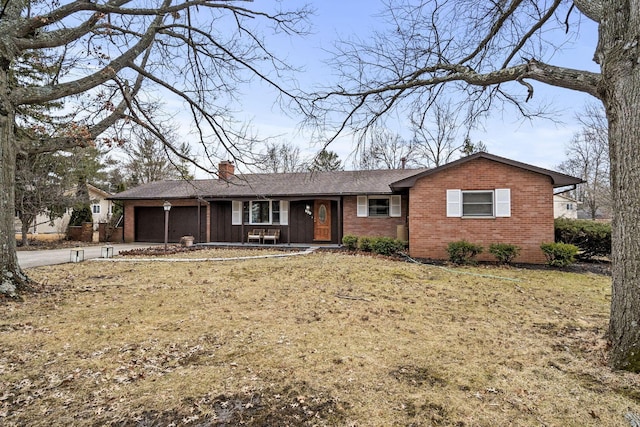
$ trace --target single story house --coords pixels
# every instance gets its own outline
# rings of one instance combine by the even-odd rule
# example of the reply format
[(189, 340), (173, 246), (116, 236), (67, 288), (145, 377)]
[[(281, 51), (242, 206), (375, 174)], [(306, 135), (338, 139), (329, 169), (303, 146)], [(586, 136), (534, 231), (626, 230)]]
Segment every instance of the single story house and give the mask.
[[(164, 202), (170, 202), (168, 240), (175, 243), (184, 235), (192, 235), (197, 242), (246, 242), (248, 233), (255, 228), (280, 230), (280, 243), (340, 243), (343, 235), (400, 237), (409, 241), (409, 254), (416, 258), (447, 259), (447, 243), (464, 239), (487, 247), (492, 243), (511, 243), (522, 247), (517, 262), (534, 263), (546, 262), (539, 244), (554, 241), (553, 189), (561, 187), (574, 186), (583, 181), (577, 178), (490, 154), (481, 152), (432, 169), (410, 169), (363, 171), (344, 171), (268, 174), (235, 174), (232, 162), (220, 162), (218, 179), (206, 180), (153, 182), (116, 194), (112, 198), (124, 202), (124, 241), (164, 242)], [(480, 259), (492, 260), (492, 255), (483, 254)]]

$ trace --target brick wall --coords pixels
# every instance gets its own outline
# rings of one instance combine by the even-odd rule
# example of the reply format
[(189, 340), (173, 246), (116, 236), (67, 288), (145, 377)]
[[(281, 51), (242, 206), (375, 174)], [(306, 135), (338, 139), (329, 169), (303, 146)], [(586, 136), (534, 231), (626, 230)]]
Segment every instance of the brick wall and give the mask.
[[(464, 163), (457, 167), (444, 170), (429, 176), (419, 179), (410, 191), (409, 243), (411, 256), (419, 258), (438, 259), (447, 259), (448, 255), (446, 250), (448, 243), (464, 239), (484, 246), (485, 252), (477, 259), (495, 261), (494, 257), (487, 251), (490, 243), (506, 243), (515, 244), (521, 247), (520, 255), (515, 262), (534, 263), (544, 263), (545, 259), (540, 247), (541, 242), (554, 242), (553, 195), (552, 181), (549, 177), (487, 159), (480, 158)], [(446, 189), (475, 190), (492, 190), (498, 188), (511, 188), (511, 217), (501, 218), (446, 218)]]
[(343, 200), (343, 235), (348, 235), (378, 237), (388, 237), (397, 238), (397, 226), (406, 224), (406, 220), (408, 205), (406, 196), (402, 196), (401, 207), (401, 217), (357, 217), (357, 196), (346, 196)]
[[(135, 241), (135, 207), (158, 207), (158, 209), (162, 209), (164, 200), (129, 200), (124, 202), (124, 241), (129, 243)], [(198, 207), (198, 201), (194, 199), (183, 199), (173, 200), (169, 200), (172, 206), (189, 206)], [(202, 207), (206, 205), (206, 242), (210, 242), (210, 207), (208, 203), (201, 203)]]

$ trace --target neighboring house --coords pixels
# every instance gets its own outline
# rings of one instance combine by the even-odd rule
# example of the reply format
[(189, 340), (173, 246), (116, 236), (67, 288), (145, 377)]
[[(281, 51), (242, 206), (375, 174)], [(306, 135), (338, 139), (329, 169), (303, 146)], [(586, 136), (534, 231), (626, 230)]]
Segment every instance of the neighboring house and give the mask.
[(576, 200), (561, 194), (554, 194), (553, 198), (554, 204), (554, 218), (559, 218), (578, 219), (578, 207), (579, 203)]
[[(113, 201), (108, 198), (113, 195), (92, 185), (88, 184), (88, 190), (91, 203), (91, 208), (93, 217), (94, 227), (96, 230), (100, 222), (108, 222), (113, 212)], [(46, 213), (38, 215), (35, 221), (29, 228), (30, 233), (36, 234), (39, 233), (65, 233), (73, 210), (70, 206), (61, 218), (54, 219), (53, 224)], [(16, 217), (14, 221), (16, 232), (20, 233), (21, 227), (20, 220)]]
[[(431, 259), (447, 259), (447, 243), (464, 239), (487, 247), (492, 243), (511, 243), (522, 247), (518, 262), (537, 263), (546, 262), (539, 244), (554, 241), (553, 188), (578, 185), (580, 179), (486, 153), (478, 153), (433, 169), (360, 171), (343, 171), (273, 174), (234, 174), (234, 165), (223, 161), (219, 167), (220, 179), (208, 180), (152, 182), (114, 195), (112, 199), (124, 201), (124, 240), (128, 241), (164, 242), (164, 217), (163, 202), (168, 201), (172, 205), (169, 215), (169, 241), (178, 242), (183, 235), (193, 235), (197, 242), (246, 242), (248, 232), (255, 228), (280, 229), (280, 243), (340, 243), (343, 235), (399, 237), (408, 234), (409, 252), (412, 257)], [(480, 259), (493, 259), (489, 254)]]

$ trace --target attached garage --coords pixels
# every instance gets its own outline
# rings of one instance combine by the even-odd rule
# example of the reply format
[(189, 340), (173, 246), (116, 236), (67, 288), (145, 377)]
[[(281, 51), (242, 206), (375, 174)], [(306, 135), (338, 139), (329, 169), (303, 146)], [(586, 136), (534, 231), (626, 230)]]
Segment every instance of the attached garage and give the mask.
[[(206, 206), (200, 206), (200, 215), (198, 215), (198, 206), (175, 206), (170, 209), (169, 220), (168, 241), (174, 243), (180, 242), (181, 237), (188, 235), (194, 236), (197, 242), (206, 240)], [(142, 207), (136, 206), (134, 210), (135, 222), (135, 241), (144, 242), (153, 242), (160, 243), (164, 242), (164, 211), (162, 206), (156, 207)]]

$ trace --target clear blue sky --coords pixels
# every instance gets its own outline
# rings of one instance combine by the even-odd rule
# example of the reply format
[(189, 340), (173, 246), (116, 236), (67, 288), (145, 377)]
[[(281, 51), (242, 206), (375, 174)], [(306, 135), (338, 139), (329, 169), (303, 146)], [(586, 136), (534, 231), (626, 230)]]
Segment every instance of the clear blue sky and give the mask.
[[(495, 113), (485, 124), (485, 129), (474, 131), (471, 135), (472, 141), (483, 141), (491, 153), (552, 169), (565, 159), (565, 145), (579, 128), (575, 114), (580, 112), (586, 102), (596, 102), (595, 98), (576, 92), (535, 83), (535, 100), (550, 104), (557, 113), (555, 117), (563, 124), (540, 119), (531, 122), (522, 120), (514, 109)], [(330, 50), (335, 40), (355, 35), (364, 38), (381, 23), (376, 16), (383, 6), (378, 0), (352, 0), (348, 1), (324, 0), (313, 3), (317, 15), (312, 18), (313, 34), (303, 39), (268, 39), (278, 52), (296, 65), (304, 67), (306, 71), (298, 77), (301, 85), (306, 88), (319, 85), (330, 85), (332, 72), (324, 62), (331, 56), (324, 50)], [(307, 136), (296, 131), (297, 119), (285, 117), (273, 104), (273, 93), (258, 84), (243, 90), (247, 100), (243, 105), (243, 118), (252, 120), (253, 126), (261, 136), (283, 135), (280, 140), (295, 142), (304, 151), (311, 151)], [(575, 44), (566, 47), (562, 54), (554, 57), (553, 64), (594, 71), (600, 71), (592, 59), (597, 40), (597, 26), (584, 21), (580, 30), (580, 37)], [(330, 149), (338, 153), (344, 161), (353, 151), (354, 143), (348, 136), (333, 144)], [(276, 0), (257, 0), (249, 7), (269, 8)], [(285, 9), (287, 4), (294, 8), (303, 2), (283, 1)]]

